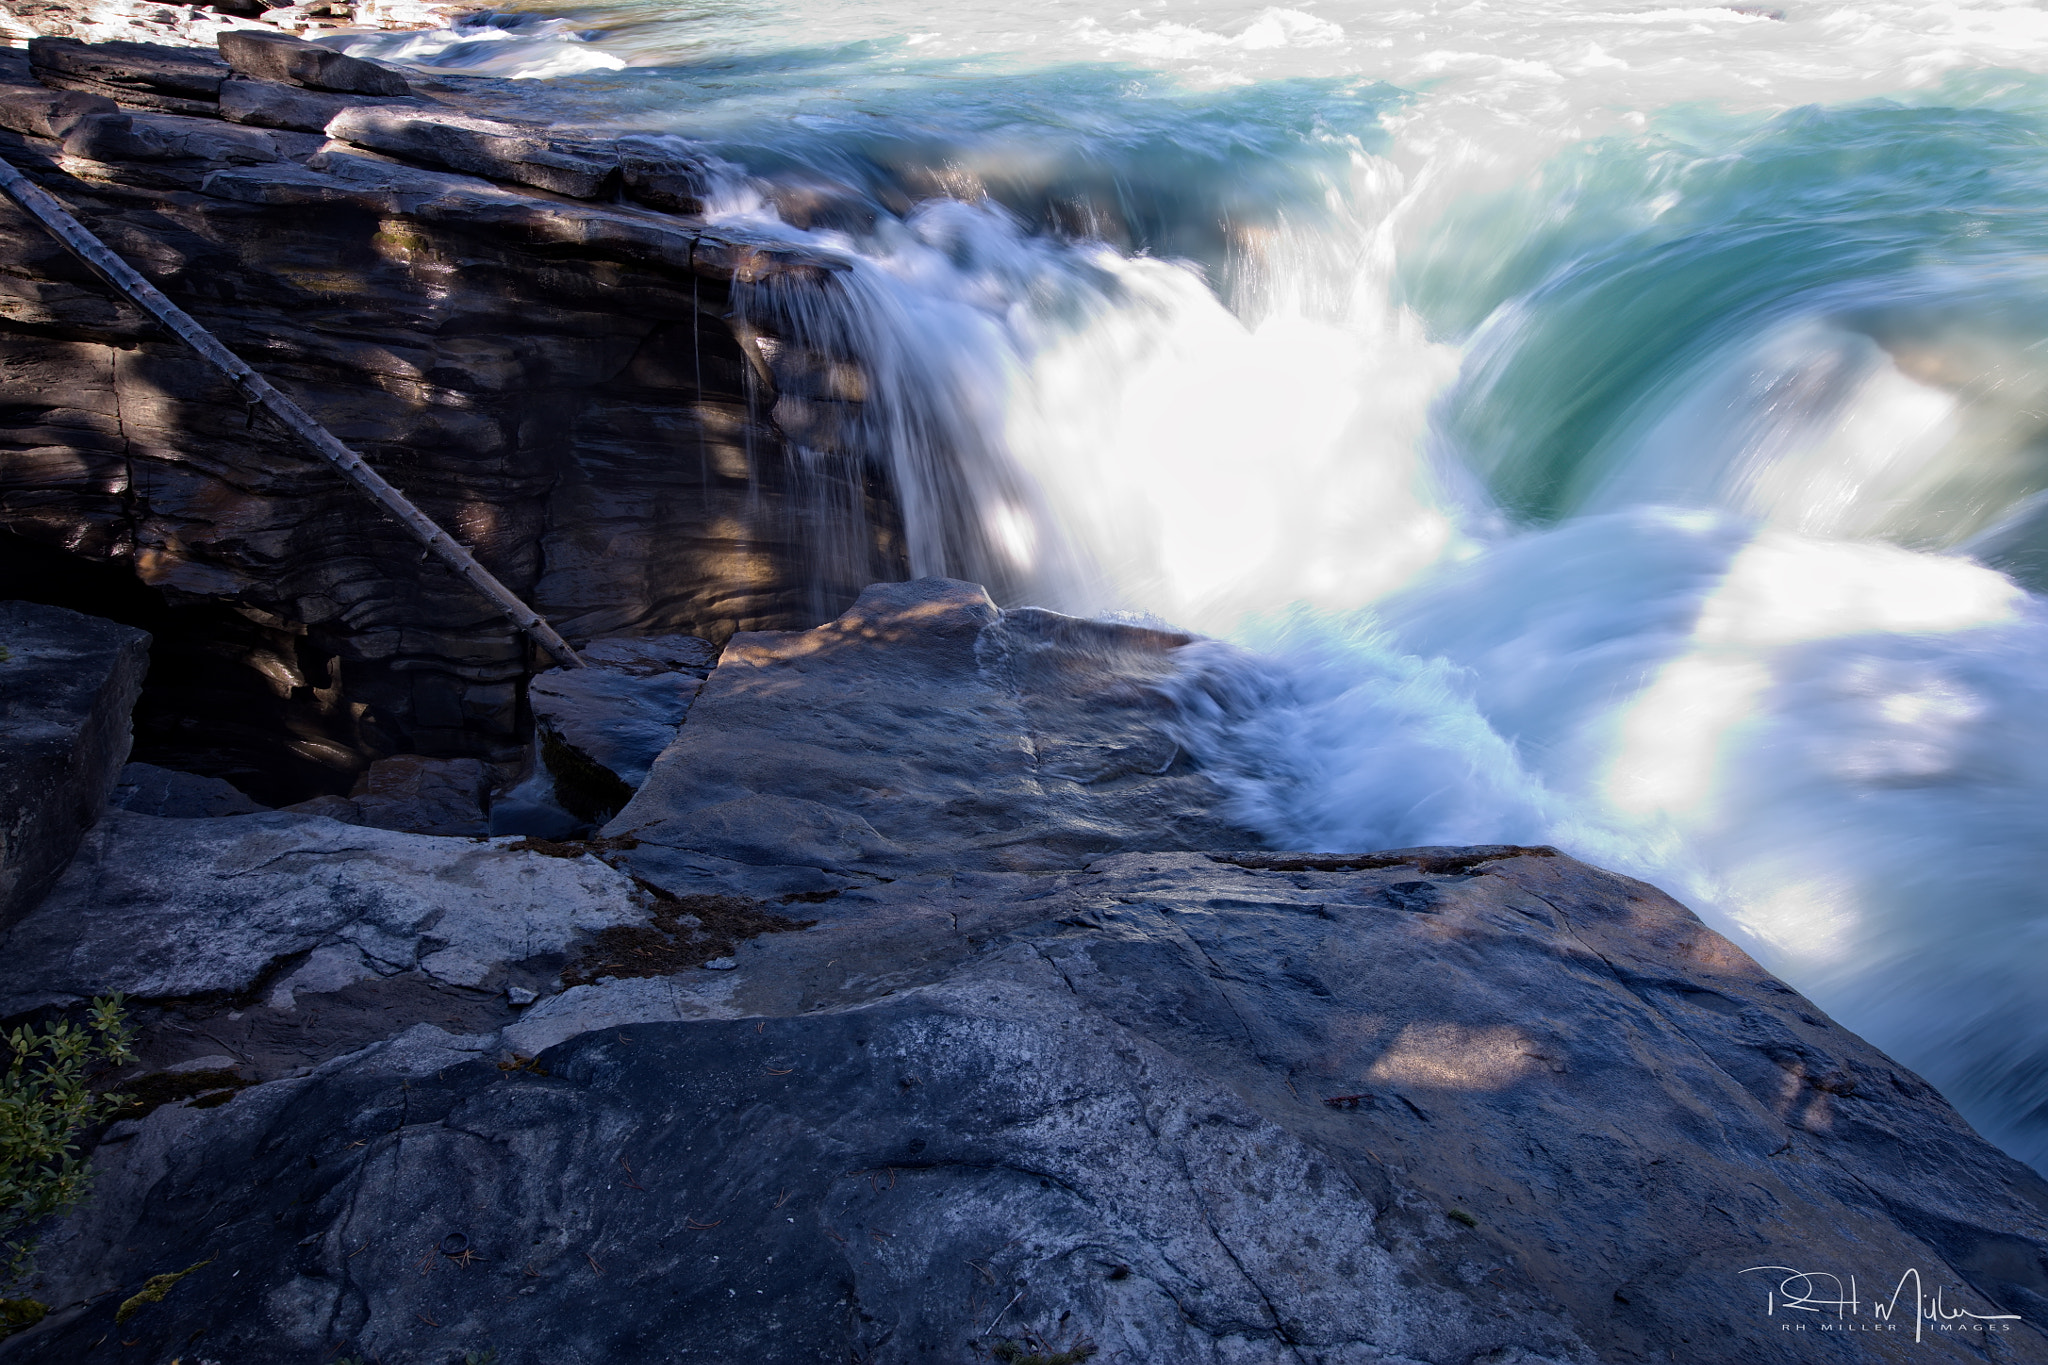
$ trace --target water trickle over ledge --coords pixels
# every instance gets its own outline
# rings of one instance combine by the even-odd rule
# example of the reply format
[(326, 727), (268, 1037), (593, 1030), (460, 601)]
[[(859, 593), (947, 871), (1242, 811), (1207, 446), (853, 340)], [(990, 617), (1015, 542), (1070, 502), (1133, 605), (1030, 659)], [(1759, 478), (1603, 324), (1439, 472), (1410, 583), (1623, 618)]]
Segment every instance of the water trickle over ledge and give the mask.
[[(210, 329), (361, 452), (570, 637), (789, 628), (831, 617), (867, 582), (907, 570), (892, 489), (873, 454), (835, 435), (857, 431), (862, 383), (854, 360), (786, 343), (773, 316), (741, 318), (736, 290), (801, 297), (834, 287), (829, 257), (702, 223), (703, 164), (673, 140), (598, 137), (508, 120), (486, 83), (413, 76), (408, 96), (325, 90), (237, 71), (205, 49), (43, 40), (0, 58), (0, 150)], [(156, 634), (156, 662), (138, 720), (136, 757), (226, 777), (273, 803), (348, 788), (362, 766), (395, 749), (513, 761), (524, 748), (523, 681), (538, 661), (501, 621), (361, 500), (9, 206), (0, 303), (0, 567), (8, 592), (128, 620)], [(810, 417), (795, 440), (779, 418)]]

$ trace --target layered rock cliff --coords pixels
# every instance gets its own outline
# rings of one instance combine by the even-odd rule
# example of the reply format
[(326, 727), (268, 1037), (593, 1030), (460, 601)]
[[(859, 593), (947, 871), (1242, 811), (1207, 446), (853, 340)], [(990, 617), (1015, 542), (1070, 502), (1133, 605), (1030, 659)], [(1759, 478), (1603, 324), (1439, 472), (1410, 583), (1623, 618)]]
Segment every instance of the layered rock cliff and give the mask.
[[(335, 74), (333, 61), (279, 57), (276, 43), (242, 43), (234, 66), (204, 49), (46, 39), (0, 57), (0, 149), (177, 302), (363, 454), (571, 638), (798, 627), (832, 616), (865, 581), (901, 572), (890, 493), (869, 453), (836, 437), (860, 402), (860, 380), (844, 359), (802, 354), (736, 312), (735, 289), (829, 289), (834, 263), (706, 227), (695, 214), (704, 172), (685, 147), (523, 123), (493, 82)], [(156, 636), (156, 662), (138, 719), (138, 758), (228, 778), (271, 805), (349, 788), (369, 761), (397, 750), (515, 762), (529, 729), (521, 694), (535, 660), (512, 630), (390, 523), (10, 206), (0, 206), (0, 576), (6, 595), (56, 602), (141, 625)]]

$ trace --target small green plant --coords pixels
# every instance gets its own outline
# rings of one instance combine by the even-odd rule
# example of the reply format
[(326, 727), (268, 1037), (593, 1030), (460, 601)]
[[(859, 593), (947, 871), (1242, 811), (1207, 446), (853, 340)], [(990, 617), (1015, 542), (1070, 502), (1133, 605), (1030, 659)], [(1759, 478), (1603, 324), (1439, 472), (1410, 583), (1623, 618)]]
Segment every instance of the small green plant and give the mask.
[(464, 1365), (494, 1365), (496, 1358), (495, 1348), (488, 1348), (481, 1351), (466, 1351), (464, 1357)]
[(148, 1304), (160, 1302), (179, 1281), (212, 1262), (212, 1257), (204, 1261), (196, 1263), (179, 1272), (159, 1274), (149, 1278), (139, 1292), (121, 1303), (115, 1313), (116, 1325), (124, 1323), (135, 1313)]
[(1095, 1343), (1084, 1336), (1064, 1345), (1027, 1332), (1021, 1339), (1007, 1339), (996, 1342), (991, 1349), (992, 1356), (1003, 1365), (1080, 1365), (1097, 1354), (1098, 1348)]
[[(12, 1057), (0, 1079), (0, 1284), (15, 1284), (28, 1272), (34, 1245), (31, 1232), (40, 1221), (77, 1203), (86, 1193), (90, 1172), (76, 1151), (76, 1136), (127, 1103), (127, 1096), (93, 1093), (88, 1080), (97, 1063), (119, 1065), (132, 1059), (131, 1035), (118, 993), (95, 1000), (84, 1026), (61, 1020), (38, 1029), (18, 1026), (4, 1039)], [(15, 1330), (29, 1324), (17, 1320), (27, 1300), (8, 1300), (9, 1309), (0, 1313), (0, 1329)]]

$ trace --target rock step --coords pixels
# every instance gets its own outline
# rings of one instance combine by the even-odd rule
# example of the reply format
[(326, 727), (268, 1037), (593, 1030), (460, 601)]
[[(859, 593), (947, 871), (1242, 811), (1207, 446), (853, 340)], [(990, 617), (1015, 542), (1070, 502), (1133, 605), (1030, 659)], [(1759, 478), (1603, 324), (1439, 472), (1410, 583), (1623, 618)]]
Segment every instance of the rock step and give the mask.
[(148, 667), (150, 637), (141, 631), (60, 608), (17, 601), (0, 601), (0, 927), (14, 922), (34, 908), (67, 867), (86, 830), (98, 819), (129, 752), (131, 735), (130, 717)]

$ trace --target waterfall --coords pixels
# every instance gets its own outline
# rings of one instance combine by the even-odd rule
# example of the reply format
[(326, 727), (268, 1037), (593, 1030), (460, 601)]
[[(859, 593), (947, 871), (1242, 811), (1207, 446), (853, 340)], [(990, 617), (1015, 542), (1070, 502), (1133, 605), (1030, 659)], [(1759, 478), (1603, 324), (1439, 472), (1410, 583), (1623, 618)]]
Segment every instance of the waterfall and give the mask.
[[(2001, 4), (1819, 0), (1786, 15), (1753, 7), (1611, 8), (1576, 0), (1394, 13), (1356, 4), (927, 8), (801, 0), (773, 14), (677, 13), (626, 0), (547, 18), (483, 16), (445, 34), (347, 39), (352, 51), (512, 76), (543, 74), (623, 127), (682, 135), (732, 169), (713, 214), (839, 257), (832, 281), (742, 288), (737, 313), (787, 342), (777, 419), (796, 434), (830, 402), (846, 421), (831, 452), (793, 435), (799, 459), (857, 459), (884, 473), (900, 507), (909, 569), (984, 580), (1004, 602), (1152, 616), (1206, 633), (1177, 684), (1186, 741), (1243, 820), (1280, 846), (1345, 851), (1430, 842), (1547, 842), (1667, 888), (1848, 1024), (1938, 1084), (1989, 1137), (2048, 1171), (2048, 915), (2040, 907), (2048, 827), (2048, 323), (2048, 19)], [(831, 388), (834, 358), (858, 361), (859, 393)]]

